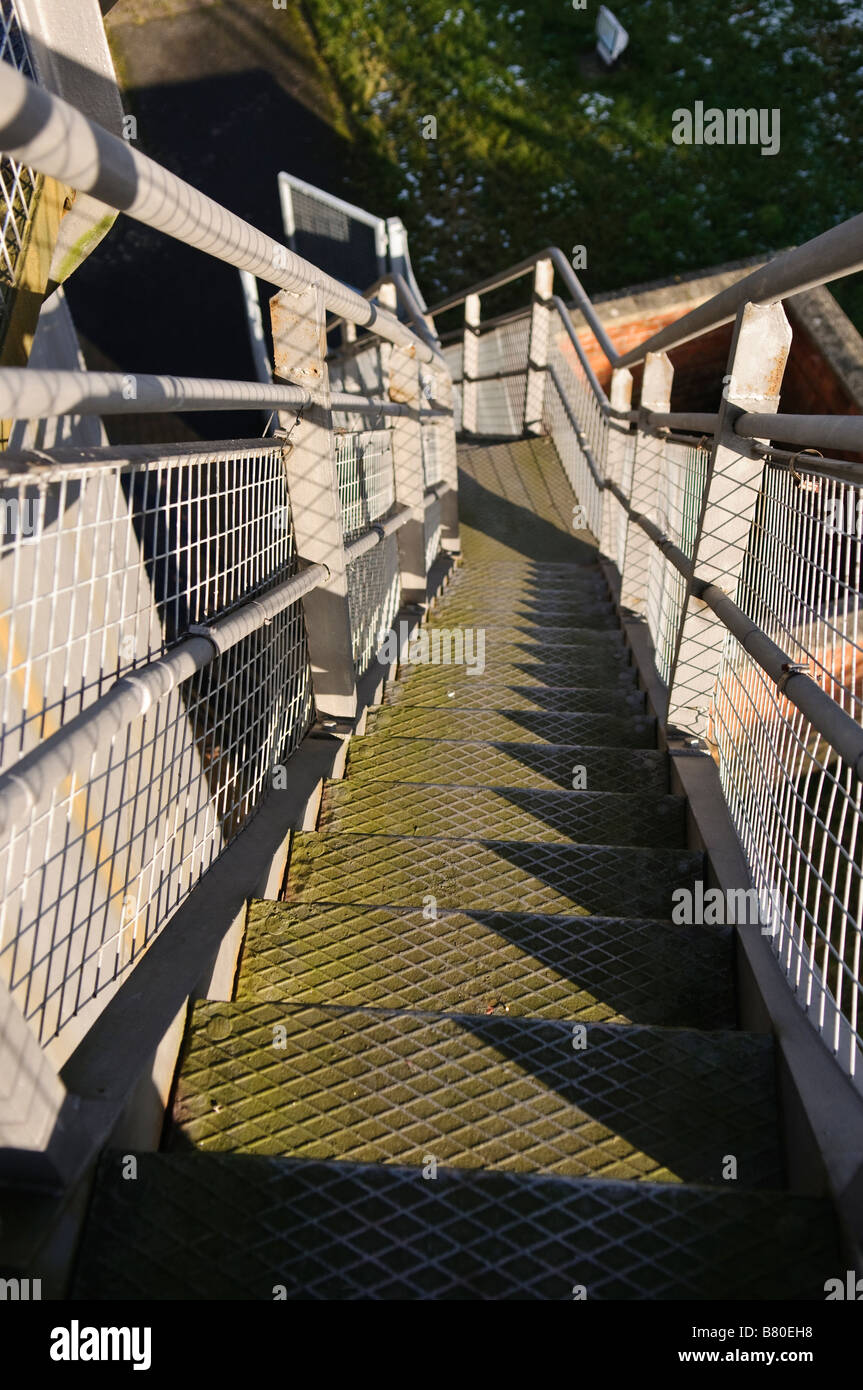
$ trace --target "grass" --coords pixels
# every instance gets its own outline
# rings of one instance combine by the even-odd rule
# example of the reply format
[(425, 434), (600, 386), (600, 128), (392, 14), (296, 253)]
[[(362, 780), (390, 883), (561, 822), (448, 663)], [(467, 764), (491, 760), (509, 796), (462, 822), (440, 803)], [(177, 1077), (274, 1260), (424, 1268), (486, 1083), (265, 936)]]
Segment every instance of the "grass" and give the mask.
[[(860, 210), (859, 144), (863, 130), (863, 8), (835, 0), (741, 0), (717, 7), (695, 0), (620, 0), (613, 8), (630, 35), (629, 48), (611, 72), (594, 57), (596, 5), (577, 11), (565, 0), (533, 0), (529, 8), (483, 0), (305, 0), (305, 8), (352, 123), (358, 152), (357, 185), (361, 183), (365, 157), (373, 157), (379, 185), (363, 201), (384, 213), (399, 212), (409, 230), (414, 267), (430, 301), (550, 244), (588, 249), (584, 281), (592, 292), (663, 277), (800, 243)], [(707, 106), (778, 108), (781, 114), (781, 151), (772, 158), (749, 146), (678, 146), (671, 142), (672, 112), (699, 100)], [(863, 286), (843, 281), (839, 297), (863, 325)], [(423, 116), (437, 120), (437, 139), (423, 139)]]

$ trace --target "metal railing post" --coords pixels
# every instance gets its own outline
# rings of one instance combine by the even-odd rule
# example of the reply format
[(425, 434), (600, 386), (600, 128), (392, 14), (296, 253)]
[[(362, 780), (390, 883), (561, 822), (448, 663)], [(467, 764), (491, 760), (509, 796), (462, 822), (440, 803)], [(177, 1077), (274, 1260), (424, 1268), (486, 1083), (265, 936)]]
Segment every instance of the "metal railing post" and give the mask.
[[(665, 453), (665, 442), (639, 429), (636, 436), (630, 500), (633, 510), (640, 514), (655, 516)], [(627, 525), (621, 592), (621, 602), (636, 613), (645, 614), (647, 603), (650, 568), (655, 549), (650, 539), (638, 527)], [(647, 356), (644, 367), (640, 404), (642, 409), (665, 412), (669, 410), (674, 368), (666, 353), (654, 353)]]
[(479, 327), (481, 319), (481, 303), (479, 294), (469, 294), (465, 300), (462, 378), (462, 431), (467, 435), (476, 434), (477, 428), (478, 384), (476, 380), (479, 363)]
[(0, 981), (0, 1073), (3, 1077), (3, 1104), (0, 1110), (0, 1181), (12, 1187), (20, 1183), (30, 1186), (42, 1183), (47, 1187), (61, 1186), (67, 1175), (69, 1135), (62, 1132), (61, 1116), (66, 1098), (66, 1090), (4, 981)]
[[(391, 433), (395, 501), (409, 508), (412, 518), (400, 528), (397, 537), (402, 601), (406, 603), (425, 603), (426, 593), (423, 446), (420, 407), (421, 396), (418, 364), (414, 354), (394, 346), (382, 348), (385, 391), (392, 402), (409, 406), (411, 413), (393, 418)], [(380, 289), (380, 301), (395, 312), (397, 305), (397, 294), (394, 284), (386, 283)]]
[(303, 598), (315, 701), (318, 712), (343, 720), (355, 717), (356, 692), (340, 497), (334, 450), (328, 369), (326, 362), (325, 296), (314, 286), (299, 294), (282, 291), (270, 300), (276, 377), (308, 388), (313, 401), (297, 424), (290, 414), (280, 414), (280, 424), (291, 436), (284, 455), (297, 553), (307, 564), (325, 564), (331, 576), (326, 586), (314, 590)]
[[(446, 489), (441, 496), (441, 544), (444, 549), (455, 552), (460, 549), (458, 494), (458, 471), (456, 434), (454, 416), (425, 428), (434, 428), (436, 432), (440, 477)], [(452, 380), (449, 372), (442, 368), (438, 370), (432, 367), (435, 397), (445, 408), (454, 409), (454, 394)]]
[[(623, 510), (610, 491), (603, 493), (600, 550), (621, 568), (627, 519)], [(606, 477), (628, 494), (629, 481), (624, 475), (628, 449), (632, 447), (632, 438), (626, 436), (619, 428), (610, 428), (608, 433), (606, 465)], [(612, 373), (610, 389), (610, 404), (615, 410), (630, 411), (633, 381), (630, 370), (615, 368)]]
[[(720, 406), (718, 425), (706, 478), (693, 555), (693, 568), (701, 580), (718, 586), (734, 597), (750, 537), (764, 466), (763, 460), (747, 458), (733, 429), (733, 418), (742, 410), (775, 415), (779, 405), (781, 382), (790, 347), (792, 333), (781, 303), (763, 306), (748, 303), (738, 314), (728, 362), (727, 383)], [(701, 738), (708, 733), (710, 707), (726, 631), (703, 601), (688, 593), (683, 608), (669, 684), (668, 723)]]
[[(344, 358), (343, 377), (343, 387), (347, 392), (362, 392), (362, 381), (355, 354), (349, 354)], [(356, 325), (346, 319), (341, 326), (341, 340), (343, 347), (349, 348), (357, 341), (357, 332)]]
[(528, 348), (528, 358), (523, 425), (525, 432), (536, 434), (542, 433), (543, 404), (553, 310), (548, 306), (553, 294), (554, 266), (550, 258), (536, 262)]

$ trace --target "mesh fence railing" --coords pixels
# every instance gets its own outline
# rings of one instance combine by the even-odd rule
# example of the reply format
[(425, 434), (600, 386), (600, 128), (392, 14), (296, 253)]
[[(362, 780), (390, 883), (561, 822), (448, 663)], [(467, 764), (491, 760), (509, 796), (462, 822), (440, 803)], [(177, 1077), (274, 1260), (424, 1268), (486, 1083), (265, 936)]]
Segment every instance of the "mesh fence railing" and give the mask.
[[(860, 780), (729, 632), (709, 706), (709, 735), (715, 746), (724, 794), (750, 866), (757, 897), (773, 915), (769, 935), (787, 981), (845, 1071), (861, 1085), (861, 921), (863, 917), (863, 840)], [(739, 554), (723, 556), (730, 572), (740, 575), (735, 599), (752, 621), (818, 683), (858, 724), (863, 722), (863, 622), (860, 615), (863, 482), (848, 481), (844, 473), (810, 464), (797, 454), (795, 467), (766, 465), (752, 469), (752, 526), (723, 528), (723, 536), (737, 534)], [(667, 687), (675, 677), (676, 648), (683, 629), (687, 584), (679, 570), (600, 479), (615, 483), (634, 513), (643, 515), (698, 568), (696, 548), (711, 449), (643, 429), (611, 432), (604, 407), (569, 345), (553, 337), (545, 374), (543, 420), (590, 528), (618, 567), (623, 608), (647, 618), (658, 674)], [(528, 319), (480, 335), (478, 375), (527, 367)], [(477, 385), (478, 429), (496, 433), (517, 418), (501, 379)], [(525, 374), (506, 384), (523, 406)], [(452, 345), (447, 359), (458, 376), (461, 345)], [(747, 513), (745, 498), (737, 496), (734, 508)]]
[[(601, 535), (603, 507), (603, 491), (597, 480), (597, 474), (604, 478), (608, 435), (608, 422), (586, 376), (574, 356), (554, 344), (549, 353), (549, 368), (546, 376), (543, 411), (543, 423), (554, 442), (565, 472), (580, 504), (584, 507), (588, 526), (597, 538)], [(593, 460), (592, 468), (585, 445)]]
[[(826, 1043), (846, 1071), (860, 1083), (861, 923), (863, 917), (863, 843), (861, 839), (861, 783), (807, 720), (784, 696), (730, 634), (725, 642), (713, 708), (714, 737), (718, 746), (722, 785), (762, 900), (772, 910), (771, 941), (787, 980)], [(786, 468), (767, 466), (759, 489), (754, 521), (736, 595), (739, 606), (853, 718), (863, 723), (863, 621), (861, 617), (861, 521), (863, 517), (863, 487), (798, 467), (797, 477)]]
[[(673, 440), (658, 441), (654, 438), (642, 436), (642, 450), (658, 452), (659, 464), (654, 507), (645, 509), (662, 531), (691, 560), (693, 556), (709, 455), (701, 449)], [(653, 543), (646, 541), (650, 548), (647, 595), (647, 618), (654, 646), (657, 670), (666, 685), (670, 679), (676, 643), (686, 596), (686, 580)]]
[(501, 325), (479, 336), (477, 374), (482, 377), (497, 373), (503, 374), (499, 379), (483, 381), (478, 392), (477, 405), (477, 432), (482, 435), (521, 435), (523, 426), (526, 386), (527, 360), (530, 320), (528, 315), (515, 321)]
[[(0, 347), (8, 329), (14, 292), (17, 282), (20, 261), (38, 196), (38, 178), (30, 168), (4, 154), (0, 158), (0, 219), (2, 223), (2, 241), (0, 245)], [(8, 63), (31, 79), (34, 75), (14, 0), (0, 0), (0, 60)]]
[[(343, 534), (346, 543), (368, 531), (372, 523), (385, 516), (392, 507), (395, 497), (391, 433), (388, 429), (335, 435), (336, 464), (342, 511)], [(395, 537), (387, 537), (381, 544), (350, 562), (347, 568), (348, 592), (354, 662), (357, 674), (362, 674), (374, 658), (399, 608), (400, 584), (398, 545)]]
[(453, 397), (454, 427), (457, 433), (462, 429), (462, 389), (461, 382), (463, 367), (463, 345), (460, 341), (443, 347), (443, 357), (453, 382)]
[[(53, 789), (50, 802), (0, 847), (0, 969), (41, 1041), (49, 1045), (75, 1017), (76, 1031), (117, 985), (208, 868), (260, 805), (278, 765), (297, 747), (314, 714), (301, 604), (294, 604), (150, 708), (109, 745), (94, 749), (89, 766)], [(222, 616), (250, 597), (262, 595), (295, 572), (296, 562), (283, 458), (278, 445), (250, 441), (214, 449), (187, 447), (159, 457), (158, 450), (103, 451), (88, 464), (58, 458), (26, 472), (1, 475), (5, 527), (0, 569), (0, 644), (4, 653), (2, 766), (4, 770), (108, 691), (116, 680), (164, 653), (194, 625)]]

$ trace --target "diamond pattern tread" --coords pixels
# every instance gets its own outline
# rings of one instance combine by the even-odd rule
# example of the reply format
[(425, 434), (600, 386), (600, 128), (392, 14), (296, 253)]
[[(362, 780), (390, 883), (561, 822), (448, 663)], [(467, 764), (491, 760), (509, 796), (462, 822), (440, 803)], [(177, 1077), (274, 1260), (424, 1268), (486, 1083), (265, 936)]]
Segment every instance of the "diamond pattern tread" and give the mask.
[[(569, 625), (549, 625), (538, 627), (531, 623), (509, 619), (498, 622), (486, 621), (480, 624), (485, 631), (488, 643), (497, 642), (509, 643), (526, 652), (545, 645), (557, 647), (581, 647), (594, 644), (599, 648), (620, 649), (623, 645), (622, 635), (616, 625), (613, 630), (597, 629), (589, 626)], [(439, 621), (433, 616), (428, 623), (428, 630), (446, 629), (451, 626), (448, 615), (442, 615)]]
[(704, 863), (701, 853), (671, 849), (497, 841), (451, 840), (389, 836), (302, 833), (293, 839), (285, 901), (312, 900), (423, 907), (431, 896), (439, 907), (460, 910), (517, 910), (526, 912), (671, 918), (673, 889), (692, 886)]
[(123, 1154), (109, 1151), (100, 1167), (72, 1293), (73, 1299), (271, 1301), (279, 1285), (289, 1300), (354, 1301), (516, 1300), (572, 1301), (574, 1285), (584, 1286), (588, 1301), (681, 1300), (823, 1300), (823, 1283), (840, 1267), (833, 1212), (821, 1199), (665, 1184), (603, 1182), (442, 1168), (433, 1182), (415, 1168), (213, 1154), (139, 1154), (137, 1181), (123, 1179)]
[(347, 766), (349, 778), (369, 777), (379, 780), (426, 782), (430, 784), (571, 791), (573, 797), (580, 793), (572, 789), (574, 767), (586, 768), (584, 791), (666, 795), (669, 788), (668, 756), (656, 749), (624, 749), (589, 746), (507, 742), (457, 741), (443, 745), (436, 739), (404, 738), (394, 735), (384, 742), (359, 737), (350, 741)]
[(416, 707), (457, 707), (463, 709), (484, 709), (509, 713), (525, 710), (558, 713), (636, 715), (644, 717), (646, 695), (632, 686), (622, 685), (618, 688), (584, 687), (549, 688), (516, 684), (508, 686), (486, 680), (462, 681), (456, 691), (450, 682), (414, 682), (409, 686), (401, 680), (391, 683), (385, 691), (382, 708), (386, 708), (404, 703)]
[[(523, 661), (542, 661), (544, 648), (549, 648), (559, 655), (561, 661), (579, 660), (585, 648), (618, 661), (626, 659), (626, 650), (620, 630), (608, 631), (578, 627), (549, 627), (538, 633), (529, 626), (525, 628), (512, 623), (492, 624), (487, 622), (479, 624), (485, 634), (486, 660), (491, 652), (498, 661), (509, 663)], [(431, 619), (423, 629), (432, 640), (435, 635), (457, 630), (445, 614), (439, 619)]]
[(642, 798), (619, 793), (507, 790), (350, 779), (325, 785), (317, 829), (327, 833), (402, 835), (436, 838), (460, 838), (580, 844), (629, 845), (685, 848), (685, 801), (680, 797)]
[(178, 1076), (169, 1146), (360, 1162), (423, 1164), (429, 1154), (441, 1165), (555, 1173), (561, 1176), (721, 1184), (724, 1156), (735, 1155), (739, 1187), (779, 1187), (783, 1180), (775, 1112), (772, 1040), (764, 1035), (594, 1024), (497, 1016), (446, 1016), (260, 1001), (240, 1004), (202, 1003), (195, 1005)]
[(566, 600), (524, 598), (486, 599), (481, 595), (473, 596), (465, 589), (460, 593), (447, 593), (431, 611), (432, 620), (440, 625), (456, 622), (468, 626), (525, 627), (541, 636), (546, 629), (553, 631), (571, 625), (600, 632), (620, 631), (611, 602), (593, 601), (589, 598)]
[(447, 741), (541, 742), (559, 744), (626, 747), (656, 747), (656, 720), (645, 715), (563, 714), (511, 711), (464, 711), (453, 707), (450, 700), (446, 709), (407, 705), (404, 701), (396, 706), (382, 706), (370, 714), (364, 737), (380, 741), (395, 734), (405, 737), (424, 737)]
[(251, 904), (237, 987), (238, 999), (483, 1014), (497, 1013), (588, 1022), (653, 1024), (673, 1027), (696, 1026), (712, 1030), (735, 1027), (731, 933), (727, 931), (621, 918), (540, 916), (515, 913), (440, 913), (433, 919), (416, 910), (319, 903), (297, 907), (257, 900)]
[(548, 658), (543, 657), (540, 649), (519, 654), (512, 649), (499, 651), (486, 645), (484, 653), (477, 650), (475, 645), (470, 649), (464, 662), (446, 660), (451, 653), (447, 650), (436, 652), (430, 647), (430, 660), (418, 659), (401, 667), (399, 677), (407, 683), (428, 680), (447, 681), (461, 684), (465, 682), (552, 686), (605, 685), (613, 688), (625, 684), (632, 685), (636, 678), (635, 668), (629, 664), (626, 652), (612, 650), (600, 652), (588, 647), (577, 647), (553, 652)]

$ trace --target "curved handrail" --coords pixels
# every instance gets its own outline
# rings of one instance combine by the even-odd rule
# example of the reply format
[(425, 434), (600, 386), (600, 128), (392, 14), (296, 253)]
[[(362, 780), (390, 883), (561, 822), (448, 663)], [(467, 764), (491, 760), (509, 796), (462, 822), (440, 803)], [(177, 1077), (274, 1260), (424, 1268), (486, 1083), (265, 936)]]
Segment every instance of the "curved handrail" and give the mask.
[(0, 67), (0, 150), (30, 167), (80, 191), (90, 193), (104, 203), (169, 236), (289, 292), (298, 293), (310, 288), (320, 289), (327, 307), (350, 321), (373, 330), (379, 337), (413, 350), (419, 361), (430, 362), (437, 358), (431, 347), (400, 321), (270, 237), (80, 113), (70, 105), (3, 63)]
[(796, 248), (783, 252), (623, 354), (618, 354), (598, 317), (594, 305), (560, 248), (549, 246), (504, 271), (441, 300), (429, 310), (432, 316), (463, 303), (469, 295), (488, 293), (528, 273), (542, 260), (551, 260), (595, 336), (609, 364), (615, 369), (639, 364), (648, 353), (666, 351), (732, 321), (745, 303), (769, 304), (863, 269), (863, 214), (858, 214)]

